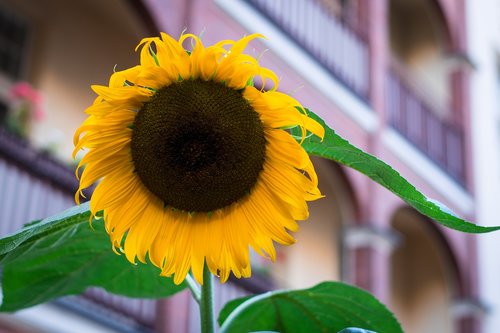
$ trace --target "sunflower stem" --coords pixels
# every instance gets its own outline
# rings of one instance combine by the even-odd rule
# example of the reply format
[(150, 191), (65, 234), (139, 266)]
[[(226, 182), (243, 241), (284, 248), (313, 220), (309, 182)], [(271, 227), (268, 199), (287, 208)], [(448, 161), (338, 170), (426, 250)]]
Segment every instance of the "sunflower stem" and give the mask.
[(194, 299), (198, 304), (200, 303), (201, 295), (201, 291), (199, 286), (190, 274), (188, 274), (185, 280), (188, 287), (189, 288)]
[(203, 276), (203, 283), (201, 287), (200, 311), (201, 323), (201, 333), (215, 333), (214, 303), (213, 286), (213, 279), (212, 275), (205, 261)]

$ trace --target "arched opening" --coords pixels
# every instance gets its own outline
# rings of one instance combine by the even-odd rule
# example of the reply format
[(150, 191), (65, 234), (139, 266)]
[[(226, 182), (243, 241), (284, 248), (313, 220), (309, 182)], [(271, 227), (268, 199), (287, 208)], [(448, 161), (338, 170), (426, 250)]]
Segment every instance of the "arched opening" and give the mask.
[(306, 222), (299, 222), (300, 230), (295, 235), (297, 243), (289, 247), (277, 246), (277, 262), (270, 267), (271, 274), (278, 288), (301, 288), (308, 287), (327, 280), (342, 280), (346, 274), (343, 257), (342, 230), (354, 217), (354, 205), (351, 194), (352, 194), (340, 167), (333, 162), (317, 158), (312, 158), (319, 178), (319, 186), (325, 198), (309, 203), (310, 217)]
[(457, 332), (451, 312), (452, 304), (452, 298), (456, 295), (459, 283), (457, 270), (450, 251), (438, 230), (430, 221), (409, 208), (401, 208), (393, 216), (392, 225), (401, 237), (401, 244), (394, 250), (391, 260), (391, 307), (402, 324), (404, 330), (408, 333), (433, 332), (448, 333)]
[(448, 111), (451, 97), (450, 84), (450, 58), (447, 54), (450, 49), (450, 40), (447, 27), (439, 7), (434, 0), (390, 0), (389, 11), (389, 37), (390, 45), (393, 56), (393, 65), (413, 89), (429, 102), (437, 114), (444, 118), (449, 116)]

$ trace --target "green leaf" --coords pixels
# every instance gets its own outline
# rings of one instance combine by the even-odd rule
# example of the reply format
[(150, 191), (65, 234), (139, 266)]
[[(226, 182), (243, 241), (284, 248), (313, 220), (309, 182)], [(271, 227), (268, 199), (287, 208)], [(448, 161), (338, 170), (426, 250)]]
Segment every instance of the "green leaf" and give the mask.
[(499, 230), (500, 226), (485, 227), (476, 225), (458, 217), (447, 208), (440, 204), (436, 201), (428, 198), (419, 191), (396, 171), (384, 162), (352, 145), (340, 136), (332, 129), (327, 126), (324, 121), (311, 111), (308, 111), (308, 115), (320, 123), (325, 128), (325, 136), (322, 142), (315, 136), (311, 136), (305, 139), (302, 145), (309, 154), (329, 159), (354, 169), (362, 173), (391, 191), (397, 195), (408, 204), (424, 215), (449, 228), (469, 233), (484, 233)]
[(221, 311), (218, 319), (221, 326), (220, 333), (274, 330), (281, 332), (336, 332), (351, 327), (362, 327), (368, 330), (386, 333), (402, 333), (402, 329), (392, 313), (374, 297), (367, 292), (352, 286), (337, 282), (325, 282), (309, 289), (290, 291), (276, 291), (257, 296), (238, 299), (228, 303)]
[(94, 220), (91, 228), (89, 224), (90, 214), (88, 204), (82, 204), (53, 217), (29, 225), (17, 233), (0, 240), (0, 264), (2, 268), (2, 285), (3, 301), (0, 307), (0, 311), (13, 311), (39, 304), (64, 295), (82, 293), (87, 287), (94, 286), (101, 287), (113, 293), (131, 297), (152, 298), (166, 297), (183, 289), (184, 285), (176, 286), (171, 278), (159, 277), (160, 270), (151, 264), (134, 265), (128, 262), (125, 257), (116, 255), (112, 250), (110, 242), (101, 220)]

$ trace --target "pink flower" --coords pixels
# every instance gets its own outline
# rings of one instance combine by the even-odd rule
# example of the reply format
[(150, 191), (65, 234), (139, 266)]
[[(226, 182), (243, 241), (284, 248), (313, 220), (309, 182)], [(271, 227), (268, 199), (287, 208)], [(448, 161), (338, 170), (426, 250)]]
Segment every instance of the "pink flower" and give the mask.
[(15, 99), (26, 99), (31, 100), (32, 94), (33, 96), (34, 91), (30, 84), (25, 82), (19, 82), (12, 86), (11, 90), (10, 91), (11, 96)]
[(44, 109), (40, 106), (42, 105), (35, 105), (33, 112), (33, 116), (34, 120), (39, 121), (43, 120), (45, 116), (45, 114)]
[(42, 107), (42, 103), (43, 99), (41, 94), (28, 83), (26, 82), (18, 82), (11, 87), (10, 91), (10, 95), (13, 100), (22, 100), (26, 101), (30, 103), (32, 107), (33, 115), (34, 120), (40, 121), (45, 117), (45, 113)]

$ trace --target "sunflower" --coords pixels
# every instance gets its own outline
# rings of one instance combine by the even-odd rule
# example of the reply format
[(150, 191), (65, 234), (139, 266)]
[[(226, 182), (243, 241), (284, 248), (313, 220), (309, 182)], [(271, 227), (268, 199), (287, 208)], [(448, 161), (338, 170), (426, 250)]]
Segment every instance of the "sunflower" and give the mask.
[[(249, 254), (250, 247), (263, 256), (275, 260), (274, 242), (290, 245), (296, 240), (287, 232), (299, 230), (296, 221), (308, 218), (307, 201), (321, 198), (315, 171), (307, 154), (286, 129), (299, 128), (302, 138), (311, 133), (323, 138), (324, 130), (317, 122), (308, 117), (304, 108), (292, 97), (276, 91), (278, 79), (272, 71), (259, 65), (255, 58), (242, 52), (250, 41), (264, 36), (254, 34), (236, 41), (224, 40), (206, 48), (197, 36), (190, 34), (182, 35), (178, 41), (163, 33), (160, 38), (145, 38), (140, 43), (140, 65), (113, 73), (107, 86), (91, 86), (98, 97), (86, 111), (89, 116), (76, 131), (74, 156), (81, 148), (87, 150), (77, 169), (77, 176), (82, 168), (76, 199), (78, 203), (83, 189), (97, 183), (90, 202), (90, 209), (93, 216), (103, 219), (114, 250), (123, 252), (130, 263), (150, 261), (160, 268), (162, 275), (173, 276), (176, 284), (182, 283), (190, 269), (197, 282), (202, 283), (204, 264), (225, 283), (231, 272), (237, 277), (249, 277), (251, 273)], [(262, 84), (273, 82), (273, 88), (266, 91), (253, 87), (254, 77), (260, 77)], [(185, 50), (183, 43), (191, 44), (190, 51)]]

